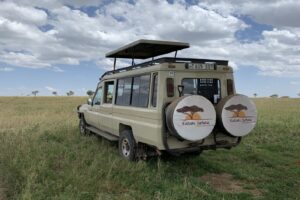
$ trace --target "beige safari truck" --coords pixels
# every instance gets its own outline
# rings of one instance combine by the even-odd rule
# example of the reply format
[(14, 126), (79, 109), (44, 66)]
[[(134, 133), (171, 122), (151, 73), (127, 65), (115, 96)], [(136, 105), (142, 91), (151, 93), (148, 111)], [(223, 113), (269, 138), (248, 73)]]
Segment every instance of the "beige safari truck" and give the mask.
[[(223, 148), (229, 149), (238, 145), (243, 137), (249, 134), (256, 125), (257, 113), (254, 103), (247, 97), (236, 93), (234, 82), (233, 71), (226, 60), (197, 59), (193, 58), (177, 58), (177, 51), (190, 47), (188, 43), (150, 40), (139, 40), (106, 54), (106, 58), (114, 58), (113, 70), (105, 72), (100, 78), (93, 98), (88, 100), (88, 103), (78, 106), (79, 125), (81, 134), (95, 133), (109, 140), (118, 142), (120, 155), (129, 160), (137, 160), (141, 158), (166, 152), (172, 155), (180, 155), (186, 153), (199, 154), (204, 150)], [(128, 67), (116, 69), (116, 58), (131, 59), (133, 63)], [(135, 59), (149, 59), (144, 62), (135, 65)], [(175, 56), (153, 58), (174, 52)]]

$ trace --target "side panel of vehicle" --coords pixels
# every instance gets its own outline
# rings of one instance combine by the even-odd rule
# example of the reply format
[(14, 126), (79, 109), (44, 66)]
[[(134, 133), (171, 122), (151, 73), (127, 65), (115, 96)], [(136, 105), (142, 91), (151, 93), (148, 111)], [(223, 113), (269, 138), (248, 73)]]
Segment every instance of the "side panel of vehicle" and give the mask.
[(157, 145), (161, 139), (162, 119), (160, 110), (157, 105), (160, 93), (157, 87), (159, 80), (159, 73), (155, 72), (149, 73), (150, 79), (149, 90), (147, 102), (147, 107), (130, 106), (114, 105), (113, 108), (113, 129), (114, 127), (113, 133), (118, 135), (123, 127), (129, 128), (131, 129), (135, 139), (138, 142), (142, 142), (151, 145)]

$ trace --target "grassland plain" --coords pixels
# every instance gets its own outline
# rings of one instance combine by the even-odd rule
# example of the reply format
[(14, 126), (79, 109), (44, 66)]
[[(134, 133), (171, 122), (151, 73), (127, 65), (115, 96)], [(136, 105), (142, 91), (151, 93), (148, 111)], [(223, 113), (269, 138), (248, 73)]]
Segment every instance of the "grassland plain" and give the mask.
[[(153, 158), (146, 162), (142, 161), (135, 163), (128, 162), (119, 157), (116, 145), (95, 136), (86, 137), (79, 134), (78, 127), (78, 121), (75, 110), (76, 106), (86, 101), (85, 97), (0, 97), (0, 199), (131, 199), (257, 199), (300, 199), (300, 129), (300, 99), (255, 99), (259, 114), (259, 122), (253, 133), (245, 138), (239, 146), (231, 150), (206, 151), (199, 156), (187, 156), (176, 158)], [(208, 174), (229, 174), (235, 180), (244, 182), (244, 190), (240, 193), (221, 192), (200, 178)], [(254, 195), (246, 190), (253, 189), (259, 191), (259, 195)]]

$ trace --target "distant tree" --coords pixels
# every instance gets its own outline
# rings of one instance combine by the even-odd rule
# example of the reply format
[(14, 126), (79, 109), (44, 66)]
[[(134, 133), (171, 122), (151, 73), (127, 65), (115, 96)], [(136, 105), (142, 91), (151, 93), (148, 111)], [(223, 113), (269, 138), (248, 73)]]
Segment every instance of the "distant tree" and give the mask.
[(257, 97), (257, 93), (255, 93), (253, 94), (255, 98)]
[(55, 91), (54, 91), (51, 93), (55, 96), (57, 96), (57, 92)]
[(92, 96), (94, 93), (94, 91), (90, 90), (88, 90), (87, 93), (88, 96)]
[(74, 92), (70, 90), (71, 91), (67, 92), (67, 96), (71, 96), (74, 95)]
[(274, 94), (269, 97), (273, 98), (278, 98), (278, 94)]
[(299, 96), (297, 97), (300, 97), (300, 93), (296, 94)]
[(38, 96), (36, 95), (40, 92), (37, 90), (33, 91), (32, 90), (32, 94), (35, 96)]

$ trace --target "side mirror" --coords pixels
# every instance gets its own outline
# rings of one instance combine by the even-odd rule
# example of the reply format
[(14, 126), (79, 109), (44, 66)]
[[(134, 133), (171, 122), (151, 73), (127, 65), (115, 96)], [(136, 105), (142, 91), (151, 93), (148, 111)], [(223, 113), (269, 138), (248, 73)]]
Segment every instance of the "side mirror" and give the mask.
[(90, 105), (92, 104), (92, 101), (90, 97), (87, 101), (87, 104)]

